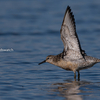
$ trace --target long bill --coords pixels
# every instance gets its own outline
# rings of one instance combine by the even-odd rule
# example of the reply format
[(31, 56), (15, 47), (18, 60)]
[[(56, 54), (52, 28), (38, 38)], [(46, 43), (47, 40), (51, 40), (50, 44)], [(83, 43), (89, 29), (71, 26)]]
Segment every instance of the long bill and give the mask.
[(43, 61), (38, 64), (39, 65), (46, 62), (46, 60)]

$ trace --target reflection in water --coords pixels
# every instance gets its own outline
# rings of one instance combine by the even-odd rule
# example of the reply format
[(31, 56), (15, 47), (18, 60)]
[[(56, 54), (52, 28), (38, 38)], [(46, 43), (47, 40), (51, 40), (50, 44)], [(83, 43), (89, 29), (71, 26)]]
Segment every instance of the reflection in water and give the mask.
[(70, 82), (72, 81), (68, 81), (65, 83), (58, 83), (52, 84), (55, 86), (56, 84), (57, 88), (52, 91), (55, 91), (60, 93), (57, 95), (64, 97), (68, 100), (83, 100), (81, 95), (78, 93), (82, 93), (82, 90), (80, 90), (80, 87), (86, 85), (87, 84), (91, 84), (88, 82), (84, 82), (80, 81), (82, 82), (78, 81), (74, 81)]

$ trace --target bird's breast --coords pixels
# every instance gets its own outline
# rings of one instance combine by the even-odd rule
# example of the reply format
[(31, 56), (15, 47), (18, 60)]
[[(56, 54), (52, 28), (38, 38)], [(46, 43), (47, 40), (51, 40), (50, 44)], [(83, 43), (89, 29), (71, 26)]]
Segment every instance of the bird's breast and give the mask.
[(74, 71), (78, 68), (78, 64), (70, 61), (61, 60), (59, 61), (55, 64), (55, 65), (60, 67), (66, 70)]

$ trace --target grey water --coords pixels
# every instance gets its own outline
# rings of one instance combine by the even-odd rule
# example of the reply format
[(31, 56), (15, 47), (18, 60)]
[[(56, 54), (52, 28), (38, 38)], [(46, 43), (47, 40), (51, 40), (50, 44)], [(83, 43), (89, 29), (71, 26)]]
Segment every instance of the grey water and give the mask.
[(70, 6), (74, 14), (76, 23), (76, 27), (77, 33), (81, 43), (82, 49), (85, 50), (88, 55), (100, 58), (100, 0), (82, 0), (84, 1), (78, 0), (0, 0), (0, 100), (95, 100), (100, 100), (100, 65), (99, 63), (95, 65), (90, 69), (82, 70), (81, 73), (80, 81), (74, 81), (74, 76), (73, 72), (64, 70), (56, 66), (46, 63), (38, 66), (38, 62), (44, 61), (47, 55), (55, 55), (61, 53), (63, 49), (63, 44), (60, 38), (60, 30), (65, 11), (68, 5)]

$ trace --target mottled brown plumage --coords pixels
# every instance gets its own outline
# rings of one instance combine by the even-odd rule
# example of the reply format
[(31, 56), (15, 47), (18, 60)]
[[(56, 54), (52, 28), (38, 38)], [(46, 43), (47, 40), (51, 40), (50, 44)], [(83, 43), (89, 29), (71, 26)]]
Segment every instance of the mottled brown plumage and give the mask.
[(74, 72), (74, 77), (76, 80), (76, 70), (78, 73), (78, 81), (80, 76), (80, 75), (79, 71), (83, 69), (86, 69), (91, 67), (95, 64), (99, 62), (100, 62), (100, 59), (99, 59), (89, 56), (88, 57), (84, 50), (82, 50), (78, 37), (76, 31), (75, 21), (74, 16), (71, 11), (70, 7), (68, 6), (65, 13), (61, 28), (60, 32), (61, 34), (61, 38), (63, 42), (64, 46), (64, 48), (63, 52), (59, 54), (54, 56), (55, 55), (50, 55), (45, 58), (47, 59), (42, 62), (38, 64), (41, 64), (45, 62), (47, 62), (53, 64), (62, 68), (66, 70), (69, 70)]

